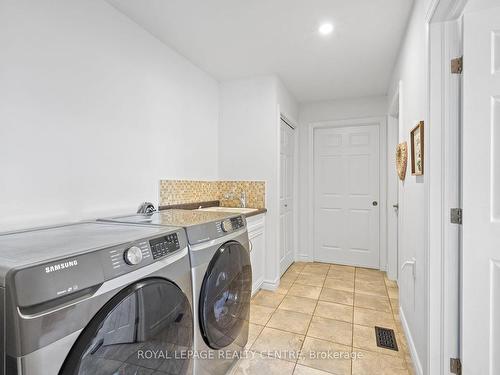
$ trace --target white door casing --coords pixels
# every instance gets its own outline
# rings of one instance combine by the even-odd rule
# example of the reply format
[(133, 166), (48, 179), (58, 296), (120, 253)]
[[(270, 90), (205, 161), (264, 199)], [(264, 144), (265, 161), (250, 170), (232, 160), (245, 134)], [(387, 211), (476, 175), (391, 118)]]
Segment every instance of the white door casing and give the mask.
[(295, 149), (295, 141), (294, 130), (282, 120), (280, 122), (280, 274), (283, 274), (294, 261), (294, 235), (293, 231), (294, 221), (294, 171)]
[(462, 365), (464, 374), (492, 375), (500, 373), (500, 7), (496, 7), (464, 14), (464, 41), (463, 146), (463, 208), (464, 212), (463, 227), (462, 295)]
[(402, 95), (402, 82), (399, 82), (397, 90), (390, 105), (389, 112), (387, 130), (387, 147), (388, 151), (387, 160), (387, 250), (387, 275), (389, 279), (397, 281), (399, 273), (399, 253), (398, 244), (399, 238), (398, 234), (399, 230), (399, 191), (400, 181), (397, 173), (396, 160), (396, 151), (400, 138), (399, 138), (401, 118), (400, 103)]
[(351, 126), (314, 129), (314, 260), (375, 268), (379, 268), (379, 245), (380, 207), (379, 203), (380, 177), (379, 136), (380, 128), (378, 124), (369, 123), (363, 126)]

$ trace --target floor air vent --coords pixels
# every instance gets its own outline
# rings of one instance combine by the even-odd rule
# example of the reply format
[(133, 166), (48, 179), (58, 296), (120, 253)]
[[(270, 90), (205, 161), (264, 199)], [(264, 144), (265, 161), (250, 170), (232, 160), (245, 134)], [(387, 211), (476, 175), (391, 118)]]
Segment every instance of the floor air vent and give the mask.
[(398, 348), (395, 335), (394, 330), (380, 327), (375, 326), (375, 332), (377, 344), (378, 348), (379, 347), (396, 351), (398, 351)]

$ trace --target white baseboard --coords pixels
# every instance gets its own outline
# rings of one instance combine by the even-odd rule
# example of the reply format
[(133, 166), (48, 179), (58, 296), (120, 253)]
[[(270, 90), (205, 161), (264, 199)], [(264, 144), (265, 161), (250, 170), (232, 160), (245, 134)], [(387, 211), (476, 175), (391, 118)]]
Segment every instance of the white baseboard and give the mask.
[(264, 280), (261, 286), (261, 289), (272, 291), (275, 291), (279, 286), (280, 278), (275, 279), (277, 280), (272, 281), (268, 280)]
[(407, 340), (415, 371), (417, 375), (423, 375), (423, 371), (421, 362), (415, 347), (415, 345), (406, 320), (403, 310), (400, 305), (399, 309), (399, 313), (403, 329)]
[(253, 284), (252, 289), (252, 296), (259, 291), (262, 287), (263, 281), (264, 283), (264, 279), (262, 276), (257, 282)]
[(309, 255), (305, 254), (297, 254), (295, 258), (296, 261), (307, 262), (313, 262), (313, 260)]

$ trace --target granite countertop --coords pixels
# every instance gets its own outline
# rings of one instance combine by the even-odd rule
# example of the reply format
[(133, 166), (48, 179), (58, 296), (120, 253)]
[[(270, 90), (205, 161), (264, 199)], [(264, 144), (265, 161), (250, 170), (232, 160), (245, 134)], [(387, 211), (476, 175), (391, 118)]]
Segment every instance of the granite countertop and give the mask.
[[(169, 205), (159, 207), (160, 210), (176, 209), (193, 210), (201, 208), (220, 207), (220, 201), (208, 201), (206, 202), (197, 202), (181, 204)], [(248, 217), (256, 216), (267, 212), (267, 208), (259, 208), (255, 211), (246, 213), (242, 213), (243, 216)], [(239, 208), (238, 206), (234, 208)]]

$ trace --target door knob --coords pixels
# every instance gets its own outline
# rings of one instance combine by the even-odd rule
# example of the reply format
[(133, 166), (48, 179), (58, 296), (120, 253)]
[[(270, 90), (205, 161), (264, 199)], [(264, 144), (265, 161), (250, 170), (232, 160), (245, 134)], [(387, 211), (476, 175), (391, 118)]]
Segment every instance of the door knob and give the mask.
[(377, 201), (373, 201), (372, 204), (374, 206), (378, 206), (378, 202)]

